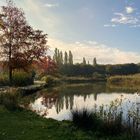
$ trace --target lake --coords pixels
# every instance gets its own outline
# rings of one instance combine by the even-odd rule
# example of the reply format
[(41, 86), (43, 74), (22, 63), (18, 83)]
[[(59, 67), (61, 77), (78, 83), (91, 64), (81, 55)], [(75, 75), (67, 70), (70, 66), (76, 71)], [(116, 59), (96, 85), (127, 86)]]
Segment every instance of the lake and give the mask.
[(80, 109), (87, 108), (91, 110), (96, 107), (94, 106), (108, 105), (113, 101), (118, 98), (123, 98), (124, 100), (122, 107), (123, 105), (123, 110), (124, 112), (129, 110), (132, 106), (134, 103), (137, 107), (140, 106), (140, 97), (136, 90), (130, 89), (115, 88), (111, 88), (106, 85), (106, 83), (96, 83), (92, 84), (65, 84), (58, 87), (54, 87), (49, 89), (45, 89), (36, 93), (37, 94), (33, 97), (28, 106), (30, 110), (31, 110), (44, 117), (48, 118), (52, 118), (58, 120), (70, 120), (71, 118), (71, 110), (76, 109)]

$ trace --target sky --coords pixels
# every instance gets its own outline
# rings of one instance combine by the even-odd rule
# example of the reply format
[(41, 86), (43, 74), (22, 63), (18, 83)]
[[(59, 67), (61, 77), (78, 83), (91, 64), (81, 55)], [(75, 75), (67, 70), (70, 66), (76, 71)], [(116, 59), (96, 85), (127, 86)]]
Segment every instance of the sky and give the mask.
[[(85, 57), (88, 62), (92, 63), (94, 57), (98, 58), (97, 59), (98, 63), (104, 64), (133, 63), (140, 63), (140, 0), (14, 0), (16, 6), (23, 9), (28, 22), (30, 25), (37, 29), (43, 30), (44, 32), (48, 34), (48, 44), (50, 47), (51, 54), (56, 47), (63, 51), (71, 50), (74, 56), (74, 62), (82, 62), (82, 57)], [(5, 5), (5, 0), (0, 0), (0, 5)]]

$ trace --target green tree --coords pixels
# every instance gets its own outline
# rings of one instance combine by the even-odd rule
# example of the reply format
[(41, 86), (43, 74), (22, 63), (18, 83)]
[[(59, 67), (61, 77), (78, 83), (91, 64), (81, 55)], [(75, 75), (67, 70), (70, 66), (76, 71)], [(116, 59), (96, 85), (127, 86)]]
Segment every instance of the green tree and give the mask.
[(97, 66), (97, 63), (96, 56), (93, 60), (93, 66)]
[(54, 60), (57, 65), (58, 63), (58, 49), (56, 47), (54, 51), (53, 60)]
[(55, 48), (54, 55), (53, 54), (53, 59), (57, 65), (62, 65), (63, 63), (63, 55), (62, 51), (58, 50), (60, 49)]
[(72, 65), (73, 65), (73, 55), (71, 51), (69, 51), (69, 64)]
[(86, 60), (84, 56), (83, 59), (83, 63), (81, 64), (86, 65)]
[(65, 50), (64, 62), (64, 64), (68, 64), (68, 55), (66, 51)]
[(60, 64), (63, 64), (63, 53), (64, 52), (60, 51)]

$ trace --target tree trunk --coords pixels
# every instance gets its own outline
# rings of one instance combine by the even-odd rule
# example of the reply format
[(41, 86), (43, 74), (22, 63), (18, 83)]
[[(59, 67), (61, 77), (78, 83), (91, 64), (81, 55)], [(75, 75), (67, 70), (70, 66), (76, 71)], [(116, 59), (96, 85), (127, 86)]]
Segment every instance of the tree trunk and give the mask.
[(12, 83), (12, 69), (10, 65), (9, 67), (9, 76), (10, 86)]
[(9, 65), (8, 63), (9, 67), (9, 80), (11, 86), (12, 84), (12, 73), (11, 60), (11, 44), (9, 44)]

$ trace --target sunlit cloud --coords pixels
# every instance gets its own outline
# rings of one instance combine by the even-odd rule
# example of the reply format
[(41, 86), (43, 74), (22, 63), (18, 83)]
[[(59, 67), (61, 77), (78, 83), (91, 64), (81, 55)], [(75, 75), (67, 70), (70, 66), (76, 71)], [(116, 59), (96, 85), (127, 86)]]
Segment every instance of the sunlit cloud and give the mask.
[(53, 52), (55, 48), (59, 48), (62, 52), (71, 50), (73, 54), (74, 58), (74, 62), (77, 63), (77, 62), (80, 63), (82, 62), (82, 58), (85, 57), (87, 61), (88, 61), (92, 64), (94, 56), (95, 57), (96, 57), (98, 61), (98, 63), (103, 64), (115, 64), (122, 63), (120, 64), (127, 63), (138, 63), (140, 59), (140, 55), (136, 53), (132, 52), (127, 52), (120, 50), (116, 48), (112, 48), (104, 44), (99, 43), (95, 41), (85, 41), (81, 42), (79, 41), (71, 43), (66, 43), (66, 42), (51, 38), (51, 39), (48, 40), (48, 43), (50, 47), (50, 49), (53, 55)]
[(110, 24), (105, 24), (104, 27), (116, 27), (118, 25), (128, 25), (128, 27), (139, 27), (140, 23), (140, 13), (135, 11), (138, 11), (134, 8), (130, 6), (126, 6), (123, 11), (119, 12), (115, 12), (113, 15), (113, 16), (110, 21)]
[(136, 24), (140, 22), (140, 20), (137, 18), (130, 15), (126, 15), (122, 13), (115, 13), (113, 14), (117, 17), (112, 18), (111, 21), (113, 23), (126, 24)]
[(113, 24), (105, 24), (104, 27), (117, 27), (119, 25)]
[(50, 8), (59, 7), (59, 6), (58, 2), (57, 4), (46, 3), (44, 6), (48, 8)]
[(126, 13), (129, 14), (133, 13), (135, 9), (133, 7), (127, 6), (126, 8), (125, 6)]

